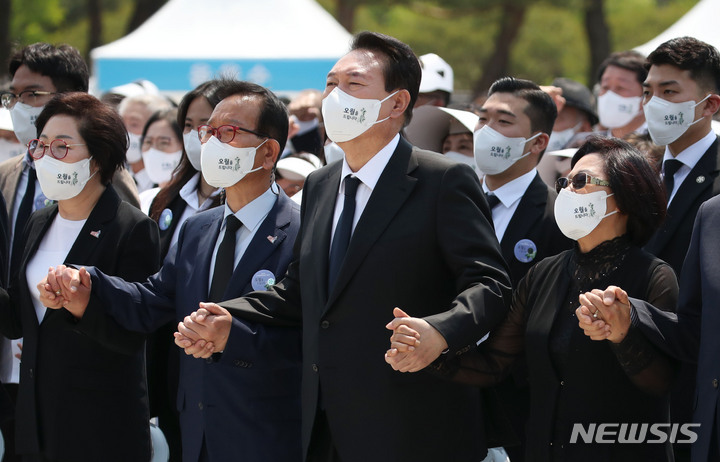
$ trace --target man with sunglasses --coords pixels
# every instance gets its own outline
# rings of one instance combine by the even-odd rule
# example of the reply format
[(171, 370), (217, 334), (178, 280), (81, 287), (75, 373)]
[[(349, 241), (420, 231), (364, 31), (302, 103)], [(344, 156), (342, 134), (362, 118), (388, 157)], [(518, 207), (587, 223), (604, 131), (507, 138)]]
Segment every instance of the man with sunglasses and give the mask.
[[(571, 247), (572, 242), (561, 233), (555, 221), (553, 208), (557, 194), (549, 188), (541, 178), (536, 167), (546, 148), (557, 114), (556, 106), (551, 97), (532, 81), (505, 77), (494, 82), (489, 91), (487, 99), (479, 110), (480, 116), (474, 138), (475, 159), (479, 167), (485, 174), (482, 186), (491, 207), (495, 231), (504, 257), (509, 266), (514, 287), (534, 264)], [(521, 445), (505, 447), (512, 461), (524, 461), (525, 425), (529, 411), (529, 389), (525, 364), (517, 364), (511, 375), (495, 389)]]
[[(143, 283), (129, 283), (91, 268), (86, 271), (66, 270), (84, 282), (77, 299), (68, 293), (69, 302), (64, 306), (77, 317), (91, 318), (99, 314), (86, 307), (91, 293), (104, 301), (105, 308), (126, 329), (149, 333), (173, 320), (180, 321), (207, 301), (217, 302), (241, 296), (253, 290), (267, 291), (284, 273), (291, 259), (293, 245), (300, 226), (299, 208), (274, 182), (274, 167), (287, 139), (288, 115), (283, 103), (267, 89), (251, 83), (227, 80), (218, 82), (217, 96), (220, 100), (207, 123), (197, 128), (202, 143), (202, 171), (208, 184), (225, 189), (226, 204), (195, 215), (184, 223), (175, 246), (171, 248), (160, 271)], [(235, 319), (226, 313), (215, 320), (224, 329), (226, 343), (222, 351), (205, 360), (182, 354), (177, 401), (181, 429), (183, 461), (194, 462), (234, 460), (291, 462), (300, 460), (300, 331), (296, 329), (263, 327)], [(59, 290), (54, 271), (47, 277), (54, 291)]]

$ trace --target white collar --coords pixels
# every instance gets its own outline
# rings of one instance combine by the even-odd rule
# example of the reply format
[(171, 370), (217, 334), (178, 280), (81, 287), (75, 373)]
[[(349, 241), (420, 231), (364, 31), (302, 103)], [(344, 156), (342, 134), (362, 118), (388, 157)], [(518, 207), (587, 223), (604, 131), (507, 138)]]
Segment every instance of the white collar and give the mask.
[[(376, 154), (361, 168), (357, 172), (353, 172), (347, 162), (346, 158), (343, 158), (342, 170), (341, 175), (341, 180), (348, 175), (352, 175), (358, 178), (366, 186), (372, 191), (376, 185), (387, 164), (398, 146), (400, 138), (398, 133), (391, 141)], [(339, 192), (344, 194), (344, 181), (340, 182)]]
[(492, 192), (506, 208), (510, 208), (515, 202), (521, 199), (537, 174), (536, 168), (533, 168), (528, 172), (513, 180), (507, 183), (493, 191), (489, 190), (484, 179), (482, 186), (485, 193)]
[[(268, 214), (274, 205), (277, 199), (277, 195), (272, 190), (270, 186), (265, 192), (243, 207), (234, 214), (241, 222), (245, 227), (251, 230), (255, 229)], [(224, 205), (224, 218), (232, 214), (232, 212), (227, 203)], [(225, 220), (223, 220), (223, 229), (225, 225)]]
[(200, 180), (200, 172), (198, 172), (186, 182), (179, 192), (180, 197), (192, 208), (195, 210), (199, 210), (220, 193), (220, 188), (215, 189), (202, 204), (199, 203), (199, 199), (197, 192)]
[(663, 161), (663, 173), (664, 171), (664, 161), (670, 159), (674, 159), (678, 160), (691, 169), (692, 169), (717, 138), (717, 136), (712, 129), (705, 135), (705, 136), (684, 150), (674, 157), (666, 145)]

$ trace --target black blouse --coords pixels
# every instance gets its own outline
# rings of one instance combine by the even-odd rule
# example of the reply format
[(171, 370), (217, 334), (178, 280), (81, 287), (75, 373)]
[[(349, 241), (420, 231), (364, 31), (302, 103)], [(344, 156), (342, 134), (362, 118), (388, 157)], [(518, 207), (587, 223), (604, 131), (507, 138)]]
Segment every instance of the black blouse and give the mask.
[(497, 383), (507, 372), (514, 359), (524, 353), (527, 361), (531, 393), (531, 409), (527, 432), (527, 461), (600, 461), (611, 460), (658, 461), (669, 460), (669, 444), (585, 444), (582, 440), (571, 445), (570, 439), (574, 424), (579, 423), (586, 428), (593, 423), (647, 423), (668, 422), (667, 394), (676, 369), (676, 363), (648, 342), (638, 328), (632, 326), (622, 343), (591, 341), (578, 325), (574, 312), (579, 304), (579, 293), (616, 285), (627, 291), (629, 296), (646, 300), (664, 310), (675, 310), (678, 288), (675, 274), (668, 265), (631, 244), (624, 236), (601, 244), (584, 255), (576, 248), (546, 259), (531, 269), (515, 290), (509, 316), (476, 350), (438, 365), (439, 372), (454, 381), (485, 386)]

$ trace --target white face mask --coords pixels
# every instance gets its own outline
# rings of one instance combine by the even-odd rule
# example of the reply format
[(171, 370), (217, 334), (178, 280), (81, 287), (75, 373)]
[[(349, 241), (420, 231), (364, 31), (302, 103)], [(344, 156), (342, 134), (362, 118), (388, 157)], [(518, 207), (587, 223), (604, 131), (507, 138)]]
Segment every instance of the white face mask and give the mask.
[(342, 149), (334, 142), (330, 142), (324, 146), (325, 160), (327, 164), (340, 160), (344, 159), (344, 153)]
[(372, 99), (359, 99), (348, 94), (336, 87), (331, 92), (322, 102), (322, 111), (327, 137), (337, 143), (351, 140), (359, 136), (366, 131), (373, 125), (385, 121), (388, 117), (381, 120), (377, 120), (382, 103), (397, 93), (397, 91), (389, 95), (382, 100)]
[(695, 113), (694, 108), (711, 96), (708, 95), (698, 103), (694, 101), (689, 101), (678, 103), (673, 103), (656, 96), (652, 97), (649, 102), (644, 105), (645, 116), (648, 126), (648, 130), (654, 143), (661, 146), (667, 145), (675, 141), (684, 134), (689, 127), (703, 118), (694, 121)]
[(202, 173), (207, 183), (212, 186), (222, 188), (233, 186), (241, 180), (248, 174), (263, 169), (262, 165), (253, 170), (257, 148), (261, 147), (268, 139), (264, 140), (261, 144), (256, 147), (250, 147), (240, 148), (232, 146), (227, 143), (222, 143), (214, 136), (212, 136), (206, 143), (202, 145), (201, 155)]
[(550, 135), (546, 152), (558, 151), (564, 148), (571, 140), (576, 133), (579, 128), (582, 123), (578, 123), (576, 126), (560, 131), (553, 131)]
[(454, 151), (449, 151), (443, 154), (448, 158), (454, 161), (468, 165), (475, 171), (479, 178), (482, 176), (482, 172), (480, 172), (476, 164), (474, 157), (470, 156)]
[(0, 139), (0, 162), (7, 160), (18, 155), (23, 154), (27, 151), (27, 147), (17, 142), (12, 142), (5, 139)]
[(86, 159), (73, 163), (67, 163), (47, 155), (45, 155), (41, 158), (34, 161), (37, 177), (43, 194), (50, 200), (65, 200), (70, 199), (78, 195), (84, 188), (87, 183), (97, 172), (90, 174), (90, 164), (91, 158)]
[(608, 128), (616, 128), (625, 126), (639, 114), (642, 100), (642, 96), (632, 97), (623, 97), (611, 91), (608, 91), (598, 97), (598, 116), (601, 125)]
[(591, 193), (583, 194), (575, 193), (566, 188), (561, 190), (556, 199), (554, 207), (554, 211), (555, 219), (559, 228), (564, 235), (570, 239), (577, 240), (586, 236), (592, 232), (605, 217), (615, 214), (617, 210), (606, 214), (607, 203), (606, 199), (614, 194), (609, 194), (605, 191), (598, 191)]
[(165, 183), (170, 181), (172, 177), (172, 173), (179, 163), (182, 156), (182, 151), (178, 151), (173, 153), (166, 153), (151, 147), (150, 149), (142, 153), (142, 157), (145, 170), (153, 183), (160, 184)]
[(17, 102), (10, 110), (11, 119), (13, 124), (13, 129), (16, 136), (22, 144), (26, 146), (33, 139), (37, 139), (37, 129), (35, 125), (36, 120), (44, 108), (44, 106), (40, 107), (33, 107), (21, 102)]
[(191, 164), (195, 170), (200, 171), (201, 169), (201, 151), (202, 145), (199, 139), (198, 131), (193, 129), (190, 132), (183, 135), (183, 140), (186, 153)]
[(126, 159), (128, 163), (132, 164), (138, 162), (142, 159), (141, 140), (142, 136), (138, 135), (128, 132), (129, 142), (129, 146), (126, 155)]
[(524, 153), (525, 144), (540, 135), (540, 132), (527, 139), (521, 137), (509, 138), (494, 130), (489, 125), (485, 125), (474, 133), (474, 156), (478, 167), (485, 175), (494, 175), (504, 172), (516, 162), (530, 153)]

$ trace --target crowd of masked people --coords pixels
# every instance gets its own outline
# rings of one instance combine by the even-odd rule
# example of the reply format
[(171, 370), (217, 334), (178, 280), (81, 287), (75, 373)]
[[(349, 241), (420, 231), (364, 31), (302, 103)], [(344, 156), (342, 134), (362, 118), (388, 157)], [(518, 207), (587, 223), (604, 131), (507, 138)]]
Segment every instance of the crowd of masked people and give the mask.
[(720, 150), (713, 119), (720, 108), (720, 54), (715, 47), (688, 36), (669, 40), (646, 57), (634, 51), (613, 52), (601, 65), (593, 89), (561, 76), (545, 87), (521, 78), (503, 77), (472, 104), (453, 101), (453, 69), (436, 53), (416, 57), (409, 45), (381, 33), (361, 32), (327, 75), (323, 91), (305, 89), (288, 100), (257, 84), (225, 78), (203, 82), (174, 103), (146, 79), (117, 86), (98, 99), (88, 93), (89, 70), (77, 50), (67, 45), (33, 44), (12, 53), (0, 113), (0, 329), (0, 420), (6, 461), (68, 462), (91, 461), (394, 461), (719, 461), (720, 321), (714, 302), (720, 293)]

